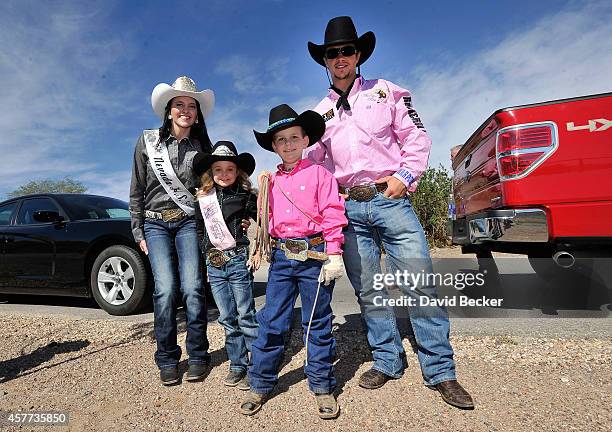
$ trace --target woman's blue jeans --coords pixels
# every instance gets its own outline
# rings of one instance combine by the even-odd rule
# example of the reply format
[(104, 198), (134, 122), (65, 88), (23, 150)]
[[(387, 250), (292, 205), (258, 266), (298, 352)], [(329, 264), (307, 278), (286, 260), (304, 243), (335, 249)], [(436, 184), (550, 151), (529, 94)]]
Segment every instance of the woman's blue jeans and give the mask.
[(177, 343), (177, 325), (176, 320), (177, 308), (181, 303), (181, 296), (184, 304), (187, 328), (186, 346), (189, 364), (206, 364), (210, 359), (207, 332), (207, 313), (204, 289), (202, 282), (202, 268), (195, 221), (191, 216), (176, 222), (167, 222), (147, 218), (144, 225), (145, 238), (148, 250), (148, 257), (152, 268), (155, 285), (153, 296), (154, 314), (154, 329), (157, 346), (155, 357), (156, 364), (161, 369), (177, 366), (181, 356), (181, 350)]

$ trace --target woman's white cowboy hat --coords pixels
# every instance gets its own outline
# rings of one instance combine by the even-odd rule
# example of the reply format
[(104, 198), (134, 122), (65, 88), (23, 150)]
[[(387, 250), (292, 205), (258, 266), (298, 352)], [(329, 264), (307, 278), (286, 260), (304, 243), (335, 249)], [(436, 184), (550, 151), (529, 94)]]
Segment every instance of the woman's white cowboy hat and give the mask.
[(213, 109), (215, 100), (214, 91), (207, 89), (198, 92), (194, 81), (190, 78), (186, 76), (180, 76), (171, 86), (165, 83), (160, 83), (154, 87), (151, 97), (151, 103), (154, 111), (163, 121), (166, 107), (169, 101), (175, 97), (180, 96), (188, 96), (198, 101), (203, 117), (206, 118), (210, 115)]

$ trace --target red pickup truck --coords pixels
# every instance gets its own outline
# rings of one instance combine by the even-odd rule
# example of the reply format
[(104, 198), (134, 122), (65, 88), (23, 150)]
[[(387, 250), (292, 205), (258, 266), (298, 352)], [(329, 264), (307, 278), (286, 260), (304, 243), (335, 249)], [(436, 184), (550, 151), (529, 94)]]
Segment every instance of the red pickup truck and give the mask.
[(612, 252), (612, 92), (500, 109), (494, 113), (472, 134), (453, 159), (453, 193), (449, 207), (453, 244), (462, 245), (463, 253), (475, 253), (480, 257), (490, 257), (492, 252), (504, 252), (528, 255), (531, 265), (538, 274), (546, 278), (561, 276), (575, 270), (593, 257), (610, 257)]

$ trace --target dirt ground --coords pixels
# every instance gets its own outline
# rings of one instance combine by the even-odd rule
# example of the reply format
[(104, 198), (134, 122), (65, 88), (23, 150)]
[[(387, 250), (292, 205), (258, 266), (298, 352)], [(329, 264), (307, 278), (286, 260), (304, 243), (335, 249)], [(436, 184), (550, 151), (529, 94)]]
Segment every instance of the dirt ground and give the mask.
[[(479, 431), (534, 431), (609, 430), (612, 423), (612, 341), (608, 338), (546, 338), (495, 336), (452, 336), (460, 382), (472, 393), (476, 403), (475, 411), (462, 411), (446, 405), (437, 393), (422, 385), (418, 363), (409, 341), (405, 340), (409, 366), (404, 376), (377, 390), (364, 390), (357, 385), (358, 376), (371, 366), (371, 358), (360, 329), (344, 324), (334, 328), (338, 346), (336, 372), (339, 383), (338, 398), (342, 411), (338, 420), (324, 421), (317, 418), (313, 396), (309, 394), (302, 370), (304, 355), (300, 332), (294, 332), (274, 397), (253, 417), (244, 417), (237, 412), (243, 392), (221, 385), (229, 366), (223, 346), (223, 330), (218, 324), (212, 322), (209, 328), (213, 368), (203, 383), (187, 383), (167, 388), (160, 385), (153, 361), (155, 346), (151, 322), (139, 323), (0, 313), (0, 411), (64, 411), (70, 414), (69, 427), (38, 427), (34, 430), (107, 431), (214, 431), (237, 430), (269, 431), (446, 430)], [(183, 347), (185, 334), (182, 330), (180, 340)]]

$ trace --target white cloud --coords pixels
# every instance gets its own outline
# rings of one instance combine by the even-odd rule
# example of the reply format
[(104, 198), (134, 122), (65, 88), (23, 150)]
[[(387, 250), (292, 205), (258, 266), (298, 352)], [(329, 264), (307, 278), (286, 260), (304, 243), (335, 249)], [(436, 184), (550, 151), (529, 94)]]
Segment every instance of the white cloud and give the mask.
[(322, 97), (311, 96), (307, 96), (293, 102), (289, 104), (296, 112), (301, 113), (307, 110), (311, 110), (315, 108), (317, 104), (321, 101)]
[(210, 137), (213, 142), (220, 140), (230, 140), (235, 144), (239, 152), (249, 152), (255, 157), (257, 164), (255, 174), (264, 170), (275, 171), (280, 159), (275, 153), (267, 151), (258, 145), (254, 136), (253, 129), (262, 132), (267, 128), (270, 109), (282, 103), (286, 103), (299, 113), (314, 108), (321, 99), (313, 96), (305, 96), (297, 99), (275, 96), (254, 106), (244, 100), (235, 102), (229, 106), (217, 106), (207, 125)]
[(3, 177), (0, 181), (0, 191), (9, 191), (32, 179), (72, 177), (79, 179), (80, 174), (95, 167), (89, 160), (86, 144), (107, 127), (109, 119), (118, 112), (126, 112), (127, 100), (135, 95), (107, 82), (106, 77), (120, 61), (129, 56), (132, 51), (127, 35), (110, 35), (104, 26), (109, 6), (105, 5), (104, 10), (78, 2), (40, 3), (34, 8), (29, 4), (11, 2), (3, 5), (3, 12), (0, 18), (0, 80), (3, 84), (2, 102), (6, 105), (0, 120), (0, 152), (2, 156)]
[(252, 56), (236, 55), (232, 55), (218, 61), (214, 71), (220, 75), (228, 75), (233, 81), (233, 87), (240, 95), (259, 95), (268, 92), (275, 94), (286, 92), (295, 92), (300, 89), (287, 77), (287, 72), (290, 58), (282, 57), (268, 58), (264, 59)]
[(214, 114), (207, 126), (209, 131), (209, 136), (213, 142), (220, 140), (228, 140), (234, 142), (239, 152), (249, 152), (255, 157), (257, 164), (256, 173), (265, 170), (275, 169), (276, 164), (278, 163), (276, 154), (266, 151), (258, 145), (253, 134), (253, 130), (263, 131), (267, 128), (269, 110), (273, 105), (267, 107), (262, 104), (258, 107), (253, 108), (248, 103), (244, 102), (236, 102), (230, 106), (222, 107), (216, 107)]
[(129, 190), (131, 179), (131, 170), (127, 171), (108, 172), (103, 175), (92, 171), (86, 172), (79, 176), (79, 179), (83, 181), (88, 187), (87, 193), (114, 197), (125, 201), (129, 201)]
[(409, 76), (398, 81), (413, 91), (413, 100), (433, 140), (430, 166), (437, 167), (440, 162), (449, 167), (449, 149), (454, 145), (464, 143), (483, 121), (497, 109), (510, 106), (611, 91), (612, 87), (612, 5), (608, 2), (590, 2), (552, 14), (524, 28), (518, 28), (498, 43), (442, 69), (433, 65), (421, 65)]

